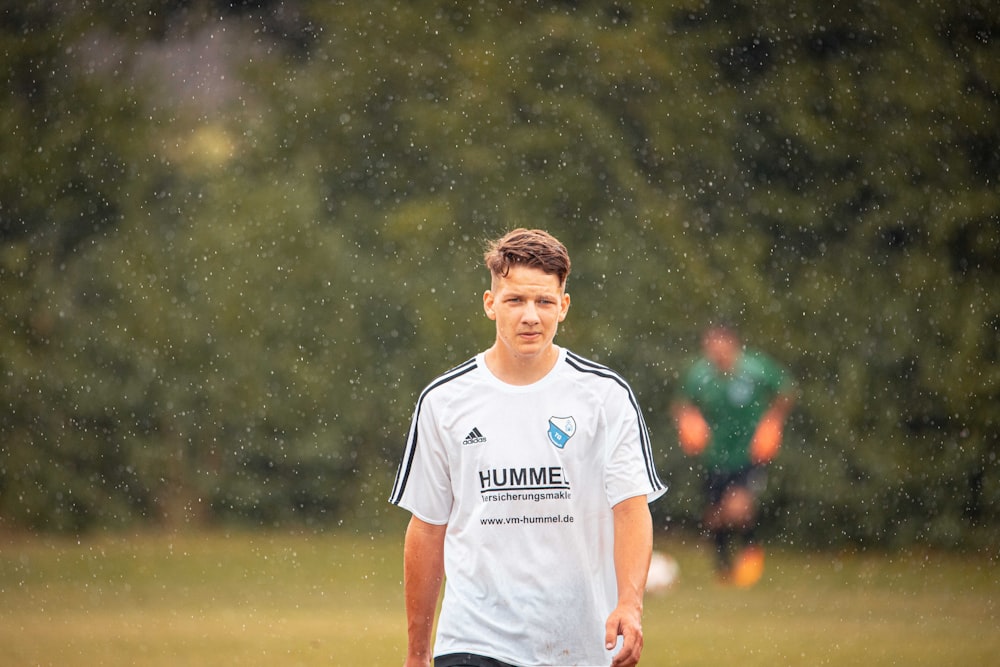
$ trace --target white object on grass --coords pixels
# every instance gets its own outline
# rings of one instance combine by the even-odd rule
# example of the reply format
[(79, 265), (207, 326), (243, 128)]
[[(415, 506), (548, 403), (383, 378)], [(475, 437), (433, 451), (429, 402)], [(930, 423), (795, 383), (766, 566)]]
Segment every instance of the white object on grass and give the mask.
[(652, 554), (646, 585), (646, 591), (650, 593), (658, 593), (665, 592), (675, 584), (679, 576), (679, 565), (673, 557), (655, 550)]

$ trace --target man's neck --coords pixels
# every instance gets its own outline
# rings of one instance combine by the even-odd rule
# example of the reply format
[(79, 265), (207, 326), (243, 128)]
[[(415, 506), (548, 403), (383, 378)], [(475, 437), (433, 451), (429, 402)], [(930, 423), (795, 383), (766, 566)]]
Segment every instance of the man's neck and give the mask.
[(509, 354), (498, 341), (484, 353), (484, 357), (487, 367), (493, 375), (503, 382), (512, 385), (523, 386), (532, 384), (544, 378), (554, 367), (559, 357), (559, 347), (551, 345), (537, 355), (529, 357), (519, 357)]

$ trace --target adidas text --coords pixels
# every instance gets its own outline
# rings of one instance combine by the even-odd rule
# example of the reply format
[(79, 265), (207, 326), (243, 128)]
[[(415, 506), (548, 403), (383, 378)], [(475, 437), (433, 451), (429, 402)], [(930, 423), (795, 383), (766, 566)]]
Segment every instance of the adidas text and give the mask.
[(464, 445), (471, 445), (476, 444), (488, 442), (487, 441), (486, 437), (482, 435), (478, 428), (474, 428), (465, 438), (462, 443)]

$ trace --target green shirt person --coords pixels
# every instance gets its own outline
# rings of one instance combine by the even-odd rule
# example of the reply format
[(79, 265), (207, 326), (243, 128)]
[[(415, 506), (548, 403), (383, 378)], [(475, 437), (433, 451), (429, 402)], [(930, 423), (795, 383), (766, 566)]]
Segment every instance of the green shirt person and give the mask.
[[(744, 349), (737, 333), (729, 327), (716, 325), (706, 330), (702, 338), (703, 355), (686, 373), (672, 411), (677, 422), (680, 445), (686, 453), (699, 458), (704, 470), (705, 513), (702, 522), (716, 545), (716, 566), (720, 578), (740, 586), (755, 584), (763, 572), (763, 551), (756, 542), (757, 498), (766, 481), (765, 467), (779, 452), (785, 422), (794, 402), (794, 384), (785, 370), (763, 353)], [(734, 564), (733, 546), (740, 547)]]

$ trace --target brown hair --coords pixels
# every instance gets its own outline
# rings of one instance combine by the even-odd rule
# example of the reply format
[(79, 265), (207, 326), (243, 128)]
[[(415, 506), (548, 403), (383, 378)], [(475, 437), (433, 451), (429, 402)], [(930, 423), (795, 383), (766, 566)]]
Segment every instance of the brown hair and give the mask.
[(489, 243), (484, 256), (486, 266), (494, 277), (506, 277), (512, 267), (519, 265), (540, 269), (548, 274), (557, 276), (561, 285), (565, 284), (571, 268), (568, 252), (563, 244), (544, 230), (518, 228)]

